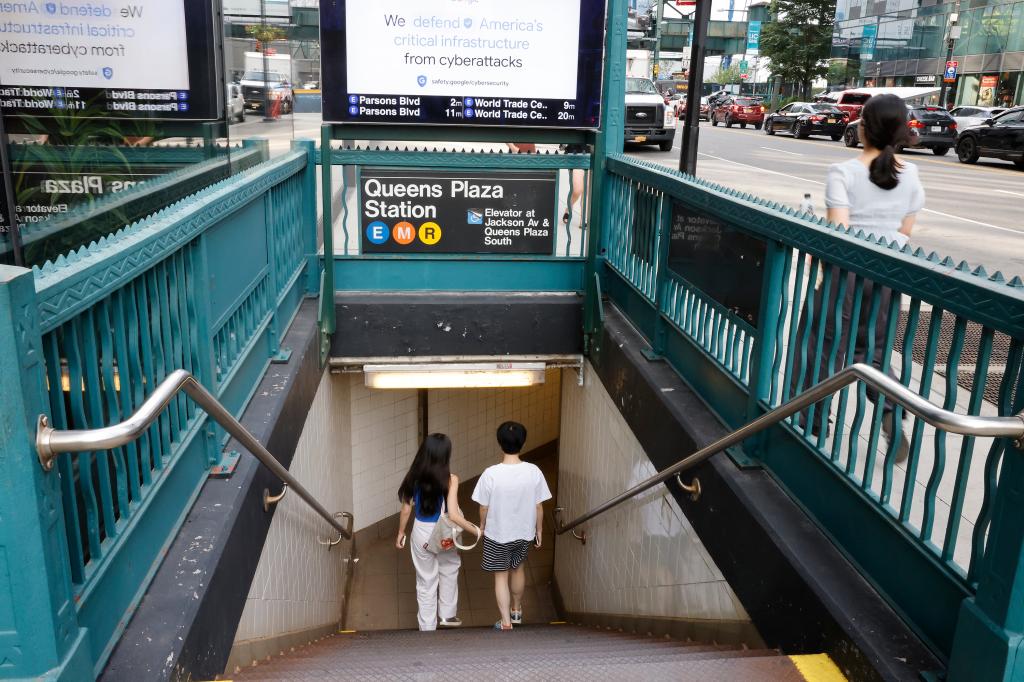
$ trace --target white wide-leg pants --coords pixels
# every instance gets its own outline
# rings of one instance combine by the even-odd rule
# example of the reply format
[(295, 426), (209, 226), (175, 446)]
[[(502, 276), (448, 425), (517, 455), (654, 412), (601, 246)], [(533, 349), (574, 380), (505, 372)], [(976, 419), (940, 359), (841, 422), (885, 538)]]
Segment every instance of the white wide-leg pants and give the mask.
[(458, 573), (462, 562), (458, 553), (455, 549), (436, 554), (429, 551), (423, 547), (428, 541), (435, 526), (435, 522), (424, 522), (414, 519), (410, 540), (412, 559), (416, 573), (419, 630), (424, 631), (436, 631), (438, 615), (442, 618), (449, 619), (456, 617), (458, 596)]

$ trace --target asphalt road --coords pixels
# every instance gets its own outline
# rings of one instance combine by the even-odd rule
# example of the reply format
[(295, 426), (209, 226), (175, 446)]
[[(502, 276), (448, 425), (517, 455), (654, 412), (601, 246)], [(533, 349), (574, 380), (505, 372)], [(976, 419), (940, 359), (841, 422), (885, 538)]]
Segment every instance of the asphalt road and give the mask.
[[(1019, 170), (1010, 162), (983, 159), (973, 166), (958, 163), (954, 150), (945, 157), (937, 157), (927, 150), (910, 150), (903, 155), (918, 165), (926, 193), (926, 208), (920, 215), (911, 241), (913, 245), (951, 257), (956, 261), (967, 260), (972, 266), (983, 265), (990, 273), (1000, 269), (1007, 277), (1024, 274), (1024, 223), (1020, 220), (1024, 203), (1024, 171)], [(817, 211), (824, 215), (824, 179), (829, 165), (860, 153), (826, 137), (798, 140), (788, 135), (767, 136), (762, 130), (716, 127), (701, 121), (697, 172), (700, 177), (771, 200), (798, 206), (805, 192), (810, 192)], [(626, 152), (632, 156), (678, 168), (681, 129), (673, 152), (660, 152), (657, 147), (627, 146)]]

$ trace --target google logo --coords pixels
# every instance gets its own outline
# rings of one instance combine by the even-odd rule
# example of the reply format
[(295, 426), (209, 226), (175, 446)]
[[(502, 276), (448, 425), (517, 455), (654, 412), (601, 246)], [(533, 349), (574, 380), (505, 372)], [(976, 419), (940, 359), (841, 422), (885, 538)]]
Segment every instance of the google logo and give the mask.
[(430, 246), (436, 245), (441, 240), (442, 232), (440, 225), (434, 222), (425, 222), (418, 227), (407, 221), (398, 222), (393, 228), (383, 221), (375, 221), (366, 226), (366, 236), (368, 241), (375, 245), (381, 245), (393, 239), (395, 243), (405, 246), (412, 244), (418, 237), (421, 243)]

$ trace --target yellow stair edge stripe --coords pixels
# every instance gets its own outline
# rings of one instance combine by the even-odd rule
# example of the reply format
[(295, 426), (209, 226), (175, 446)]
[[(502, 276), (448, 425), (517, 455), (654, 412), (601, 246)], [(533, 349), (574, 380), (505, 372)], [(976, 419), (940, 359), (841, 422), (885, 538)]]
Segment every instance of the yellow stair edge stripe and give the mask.
[(796, 655), (788, 657), (807, 682), (847, 682), (847, 679), (827, 654), (815, 654), (813, 655)]

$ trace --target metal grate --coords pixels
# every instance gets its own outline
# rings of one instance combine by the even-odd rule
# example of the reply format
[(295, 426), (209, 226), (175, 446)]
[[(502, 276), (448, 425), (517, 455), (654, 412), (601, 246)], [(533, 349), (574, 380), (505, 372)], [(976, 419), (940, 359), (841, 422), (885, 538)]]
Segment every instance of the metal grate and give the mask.
[[(1004, 375), (1011, 341), (1009, 336), (997, 332), (994, 336), (992, 354), (984, 390), (985, 400), (992, 404), (998, 404), (999, 392)], [(966, 326), (965, 338), (957, 373), (957, 385), (969, 391), (973, 385), (982, 329), (981, 325), (969, 321)], [(955, 315), (943, 311), (941, 320), (935, 372), (941, 376), (946, 377), (949, 354), (953, 342), (955, 323)], [(915, 363), (923, 366), (925, 359), (925, 350), (933, 311), (921, 311), (919, 317), (912, 350), (912, 357)], [(909, 313), (901, 309), (896, 338), (896, 348), (903, 349)]]

